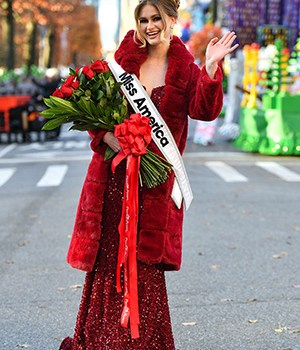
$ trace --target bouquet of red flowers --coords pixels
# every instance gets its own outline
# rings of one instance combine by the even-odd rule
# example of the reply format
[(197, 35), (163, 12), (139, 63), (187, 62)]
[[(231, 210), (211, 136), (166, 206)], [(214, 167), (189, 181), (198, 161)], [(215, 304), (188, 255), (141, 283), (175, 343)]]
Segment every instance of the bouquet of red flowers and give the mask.
[[(151, 140), (151, 127), (147, 118), (139, 115), (133, 115), (129, 119), (127, 100), (120, 90), (122, 83), (116, 82), (105, 60), (97, 60), (91, 64), (74, 70), (70, 68), (69, 76), (63, 82), (60, 88), (56, 89), (52, 96), (43, 100), (48, 108), (41, 113), (47, 120), (43, 127), (43, 130), (51, 130), (56, 128), (65, 123), (72, 123), (70, 130), (77, 130), (84, 131), (96, 129), (103, 129), (114, 132), (117, 125), (124, 124), (121, 128), (127, 132), (120, 137), (120, 132), (115, 133), (123, 149), (121, 152), (126, 153), (130, 148), (134, 155), (134, 150), (143, 149), (143, 151), (137, 151), (141, 157), (140, 180), (150, 188), (165, 182), (171, 169), (170, 165), (165, 159), (150, 151), (146, 148)], [(105, 159), (109, 159), (115, 155), (114, 151), (108, 146), (105, 155)], [(124, 136), (127, 140), (126, 147), (124, 145)]]

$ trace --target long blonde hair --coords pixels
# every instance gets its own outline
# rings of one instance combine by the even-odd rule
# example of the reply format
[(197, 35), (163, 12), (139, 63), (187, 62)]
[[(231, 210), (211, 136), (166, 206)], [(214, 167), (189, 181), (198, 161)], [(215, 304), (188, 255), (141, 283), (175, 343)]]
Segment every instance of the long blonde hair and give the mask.
[(135, 19), (136, 27), (134, 38), (136, 42), (142, 43), (141, 47), (146, 47), (147, 43), (140, 30), (139, 19), (140, 14), (142, 9), (145, 5), (150, 5), (155, 6), (157, 10), (162, 19), (163, 23), (163, 29), (160, 35), (161, 36), (161, 40), (165, 40), (164, 36), (167, 28), (166, 16), (173, 17), (176, 19), (178, 18), (178, 9), (180, 5), (180, 0), (140, 0), (138, 5), (136, 6), (134, 14)]

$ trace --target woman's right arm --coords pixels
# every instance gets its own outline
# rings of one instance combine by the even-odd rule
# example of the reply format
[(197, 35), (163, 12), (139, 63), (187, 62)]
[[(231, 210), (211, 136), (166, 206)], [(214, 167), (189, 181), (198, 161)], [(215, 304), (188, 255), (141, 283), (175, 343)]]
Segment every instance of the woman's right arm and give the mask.
[(121, 148), (117, 139), (112, 132), (106, 130), (102, 130), (96, 129), (98, 130), (89, 130), (88, 132), (92, 140), (90, 144), (91, 149), (95, 152), (99, 153), (103, 153), (105, 150), (106, 145), (107, 145), (112, 148), (115, 152), (120, 152)]
[(119, 152), (121, 149), (121, 147), (118, 140), (114, 135), (112, 132), (108, 132), (104, 135), (103, 140), (114, 152)]

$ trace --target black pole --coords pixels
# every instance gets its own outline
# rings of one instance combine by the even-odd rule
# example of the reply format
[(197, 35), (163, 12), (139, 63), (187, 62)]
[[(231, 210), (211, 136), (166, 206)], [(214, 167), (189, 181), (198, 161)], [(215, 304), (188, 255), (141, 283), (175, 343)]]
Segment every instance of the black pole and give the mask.
[(32, 31), (30, 35), (29, 44), (29, 53), (28, 57), (27, 66), (29, 68), (33, 65), (37, 63), (37, 55), (36, 48), (37, 32), (38, 26), (36, 21), (33, 20), (32, 26)]
[(218, 2), (217, 0), (213, 0), (213, 14), (212, 19), (213, 23), (216, 23), (217, 19), (218, 10), (217, 6), (218, 8)]
[(269, 15), (268, 17), (269, 9), (269, 0), (266, 0), (265, 15), (265, 24), (269, 24)]
[(56, 32), (56, 27), (54, 26), (52, 26), (49, 36), (48, 41), (49, 39), (49, 44), (50, 50), (48, 58), (47, 67), (47, 68), (51, 68), (54, 64), (54, 54), (55, 50)]
[(284, 0), (280, 0), (279, 7), (279, 25), (283, 25), (284, 11)]
[(15, 27), (15, 23), (13, 13), (13, 0), (7, 0), (7, 17), (8, 33), (7, 42), (8, 46), (7, 57), (6, 65), (8, 70), (16, 68), (15, 67), (15, 47), (14, 43)]

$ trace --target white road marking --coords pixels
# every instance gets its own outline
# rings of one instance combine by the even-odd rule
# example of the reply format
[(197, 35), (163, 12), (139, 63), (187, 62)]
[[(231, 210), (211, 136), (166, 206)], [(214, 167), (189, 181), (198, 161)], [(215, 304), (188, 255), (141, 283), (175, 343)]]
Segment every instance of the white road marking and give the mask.
[(64, 142), (62, 141), (55, 141), (57, 142), (53, 142), (52, 145), (52, 149), (56, 150), (58, 149), (62, 149), (64, 144)]
[(40, 142), (33, 143), (29, 145), (20, 145), (19, 148), (22, 151), (45, 151), (49, 150), (78, 149), (83, 149), (88, 147), (90, 140), (69, 140), (65, 141), (60, 141), (52, 142), (38, 143)]
[(12, 177), (16, 170), (16, 168), (2, 168), (4, 169), (0, 169), (0, 187), (2, 186)]
[(48, 167), (45, 173), (42, 178), (41, 178), (37, 184), (38, 187), (48, 187), (59, 186), (62, 182), (65, 176), (68, 169), (68, 165), (53, 165)]
[(0, 151), (0, 158), (2, 157), (11, 151), (16, 148), (17, 145), (15, 144), (10, 144)]
[(64, 147), (66, 149), (83, 149), (88, 147), (89, 142), (84, 140), (78, 141), (72, 141), (70, 140), (65, 142)]
[(20, 145), (19, 148), (21, 152), (25, 151), (45, 151), (50, 147), (46, 144), (44, 144), (37, 142), (35, 142), (28, 145)]
[(286, 181), (291, 182), (299, 182), (300, 180), (300, 174), (296, 173), (281, 165), (275, 162), (256, 162), (256, 165)]
[(238, 152), (212, 152), (206, 151), (208, 152), (186, 152), (183, 154), (183, 158), (187, 159), (200, 158), (234, 158), (232, 159), (239, 158), (248, 159), (254, 156), (253, 155), (252, 153)]
[(210, 162), (205, 162), (205, 165), (211, 170), (219, 176), (226, 182), (247, 182), (248, 180), (245, 176), (241, 174), (236, 170), (232, 167), (221, 161), (208, 161)]
[(67, 155), (61, 156), (60, 154), (54, 153), (47, 153), (46, 155), (43, 153), (41, 157), (35, 158), (16, 158), (4, 159), (0, 159), (0, 165), (3, 164), (11, 164), (16, 165), (16, 164), (37, 163), (58, 162), (62, 162), (83, 161), (87, 161), (91, 160), (92, 156), (92, 152), (87, 152), (86, 155)]
[[(37, 159), (15, 158), (4, 158), (0, 159), (0, 165), (6, 164), (8, 168), (0, 168), (0, 187), (7, 183), (15, 173), (17, 170), (17, 164), (32, 163), (67, 162), (65, 163), (83, 161), (90, 161), (92, 154), (88, 152), (86, 155), (74, 156), (64, 156), (62, 157), (54, 153), (48, 152), (47, 158), (39, 157)], [(266, 171), (273, 174), (282, 180), (290, 182), (300, 182), (300, 173), (289, 170), (286, 166), (295, 166), (295, 160), (291, 161), (283, 162), (284, 166), (272, 161), (246, 162), (248, 167), (254, 165), (261, 168)], [(227, 183), (249, 182), (248, 178), (240, 173), (233, 167), (222, 161), (208, 161), (202, 163)], [(38, 187), (57, 187), (62, 183), (70, 165), (62, 164), (57, 164), (55, 165), (49, 165), (44, 174), (37, 184)]]

